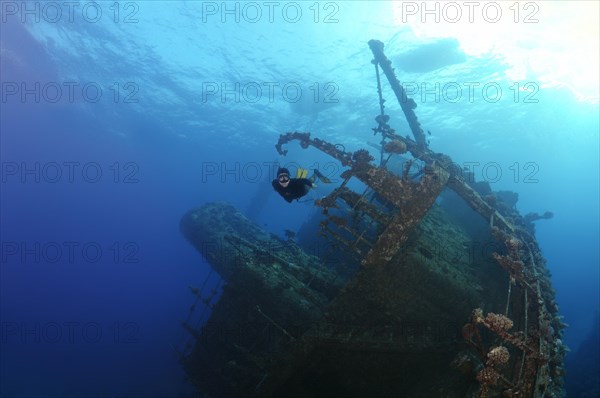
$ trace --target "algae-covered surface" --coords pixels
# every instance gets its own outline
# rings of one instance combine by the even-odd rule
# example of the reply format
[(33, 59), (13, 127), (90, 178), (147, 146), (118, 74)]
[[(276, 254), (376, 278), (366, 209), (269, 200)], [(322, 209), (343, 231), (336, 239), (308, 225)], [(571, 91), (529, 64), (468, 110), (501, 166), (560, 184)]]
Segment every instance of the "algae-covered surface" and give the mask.
[(347, 281), (335, 274), (335, 269), (322, 265), (322, 259), (305, 253), (296, 242), (281, 239), (264, 231), (228, 204), (214, 203), (187, 212), (181, 223), (182, 232), (226, 280), (222, 295), (205, 327), (198, 332), (195, 349), (182, 360), (191, 379), (208, 396), (338, 396), (342, 397), (387, 396), (462, 396), (478, 387), (474, 377), (477, 360), (469, 354), (461, 330), (474, 308), (481, 307), (487, 312), (501, 312), (506, 303), (507, 275), (485, 251), (475, 253), (474, 247), (483, 246), (441, 206), (434, 205), (391, 261), (361, 268)]

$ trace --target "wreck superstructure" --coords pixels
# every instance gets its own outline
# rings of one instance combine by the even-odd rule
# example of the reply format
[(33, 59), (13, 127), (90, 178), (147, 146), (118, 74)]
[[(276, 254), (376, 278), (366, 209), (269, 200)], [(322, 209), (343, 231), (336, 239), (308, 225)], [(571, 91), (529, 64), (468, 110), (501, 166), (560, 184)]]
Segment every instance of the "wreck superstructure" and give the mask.
[[(190, 351), (181, 354), (181, 360), (192, 382), (208, 397), (401, 396), (521, 396), (525, 397), (560, 396), (564, 350), (560, 337), (562, 326), (546, 266), (532, 231), (531, 216), (522, 217), (509, 206), (500, 206), (493, 196), (483, 197), (471, 180), (447, 155), (431, 151), (414, 110), (417, 103), (407, 97), (378, 41), (370, 41), (377, 79), (380, 109), (374, 134), (381, 134), (381, 158), (378, 166), (367, 150), (348, 152), (345, 148), (311, 136), (309, 132), (292, 132), (281, 135), (275, 149), (285, 156), (285, 146), (296, 141), (303, 148), (313, 147), (331, 156), (345, 168), (340, 185), (315, 204), (323, 209), (318, 231), (326, 251), (317, 256), (310, 255), (292, 240), (284, 241), (265, 232), (227, 204), (211, 204), (191, 211), (182, 218), (181, 229), (188, 240), (203, 254), (225, 282), (220, 299), (212, 305), (209, 321), (200, 328), (183, 324), (195, 341)], [(400, 136), (389, 126), (381, 90), (380, 68), (397, 97), (414, 138)], [(437, 200), (450, 194), (479, 219), (479, 237), (451, 218)], [(494, 251), (477, 263), (461, 255), (440, 256), (440, 241), (454, 253), (465, 253), (465, 244), (484, 237), (494, 244)], [(326, 259), (353, 257), (332, 268)], [(401, 169), (392, 166), (400, 156), (404, 160)]]

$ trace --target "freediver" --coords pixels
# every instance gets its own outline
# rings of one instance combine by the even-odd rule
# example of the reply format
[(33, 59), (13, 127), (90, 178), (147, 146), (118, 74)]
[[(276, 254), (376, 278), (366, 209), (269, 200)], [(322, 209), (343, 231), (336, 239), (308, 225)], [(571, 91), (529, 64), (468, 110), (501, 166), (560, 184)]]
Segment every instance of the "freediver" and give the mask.
[(316, 188), (316, 184), (314, 182), (318, 179), (326, 184), (332, 182), (315, 168), (314, 173), (310, 178), (306, 178), (308, 170), (299, 168), (297, 173), (296, 178), (290, 178), (289, 170), (286, 168), (279, 167), (277, 173), (277, 179), (272, 181), (272, 185), (275, 191), (278, 193), (289, 203), (304, 196), (309, 192), (311, 188)]

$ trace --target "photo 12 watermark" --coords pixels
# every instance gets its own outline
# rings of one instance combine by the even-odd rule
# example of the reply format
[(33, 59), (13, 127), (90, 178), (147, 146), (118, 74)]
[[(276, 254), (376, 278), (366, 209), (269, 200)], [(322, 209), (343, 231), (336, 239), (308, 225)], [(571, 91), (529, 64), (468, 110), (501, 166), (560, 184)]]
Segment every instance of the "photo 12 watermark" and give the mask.
[(102, 322), (60, 321), (35, 321), (31, 322), (1, 321), (0, 326), (0, 340), (2, 344), (67, 344), (71, 345), (94, 344), (134, 344), (140, 342), (141, 328), (137, 322), (112, 322), (106, 323)]
[(202, 183), (218, 182), (223, 184), (232, 183), (268, 183), (277, 178), (277, 171), (279, 167), (287, 168), (292, 177), (298, 174), (298, 170), (303, 169), (308, 171), (307, 179), (318, 170), (321, 176), (327, 178), (330, 182), (336, 184), (339, 180), (339, 175), (343, 169), (339, 162), (334, 161), (321, 163), (317, 162), (308, 163), (302, 165), (295, 162), (288, 162), (284, 164), (280, 164), (276, 162), (260, 162), (256, 161), (240, 162), (218, 162), (210, 161), (201, 163), (201, 173), (200, 178)]
[(0, 88), (0, 102), (4, 104), (7, 103), (28, 103), (35, 104), (44, 103), (48, 104), (63, 103), (73, 104), (74, 103), (85, 103), (94, 104), (102, 101), (111, 103), (126, 104), (139, 103), (139, 85), (134, 82), (113, 82), (106, 84), (95, 82), (88, 82), (82, 83), (75, 81), (65, 81), (59, 82), (55, 81), (43, 82), (2, 81)]
[(90, 241), (35, 241), (13, 240), (3, 240), (0, 245), (0, 263), (4, 266), (17, 264), (30, 266), (44, 264), (74, 265), (111, 264), (140, 264), (140, 245), (134, 241), (114, 241), (110, 242)]
[(262, 23), (281, 23), (296, 24), (302, 22), (329, 24), (339, 23), (340, 11), (340, 3), (331, 1), (321, 2), (316, 1), (306, 2), (301, 1), (297, 2), (264, 1), (260, 2), (250, 1), (224, 1), (220, 2), (204, 1), (201, 4), (201, 23), (213, 22), (224, 23), (249, 23), (253, 24)]
[(504, 99), (517, 103), (532, 104), (539, 103), (538, 95), (540, 88), (538, 83), (534, 82), (515, 82), (505, 85), (498, 82), (475, 82), (477, 81), (463, 82), (454, 81), (446, 82), (423, 82), (409, 81), (400, 83), (404, 87), (406, 96), (401, 101), (406, 102), (414, 101), (418, 103), (474, 103), (479, 102), (496, 103)]
[(493, 257), (493, 253), (504, 253), (505, 245), (493, 239), (482, 241), (465, 241), (458, 245), (454, 242), (437, 241), (432, 245), (428, 246), (422, 245), (417, 245), (417, 253), (428, 260), (434, 260), (437, 262), (453, 264), (459, 267), (463, 265), (467, 265), (472, 267), (481, 266), (489, 264), (497, 264), (497, 262)]
[[(246, 264), (248, 257), (252, 257), (253, 261), (261, 263), (270, 263), (277, 260), (279, 256), (282, 252), (288, 252), (292, 249), (294, 250), (301, 249), (306, 254), (320, 258), (325, 258), (324, 266), (328, 268), (334, 268), (341, 265), (340, 259), (332, 256), (327, 256), (331, 250), (330, 246), (325, 243), (311, 243), (309, 247), (302, 247), (298, 246), (295, 240), (295, 233), (293, 233), (293, 237), (288, 235), (286, 240), (271, 240), (261, 245), (261, 251), (254, 253), (247, 253), (247, 247), (242, 243), (233, 242), (226, 240), (207, 240), (199, 242), (195, 245), (203, 257), (212, 261), (217, 261), (224, 264), (244, 266)], [(318, 272), (319, 268), (313, 271)], [(292, 231), (286, 231), (287, 234)]]
[(447, 23), (451, 24), (464, 23), (482, 23), (495, 24), (503, 22), (510, 22), (516, 24), (524, 24), (539, 23), (540, 9), (538, 2), (508, 1), (419, 1), (400, 1), (395, 4), (394, 11), (396, 20), (402, 23), (412, 23), (416, 22), (425, 23)]
[(329, 104), (335, 104), (339, 102), (339, 86), (334, 82), (326, 82), (324, 83), (316, 82), (306, 85), (294, 81), (286, 82), (264, 81), (260, 82), (254, 81), (242, 83), (238, 82), (223, 82), (212, 81), (208, 82), (202, 82), (201, 95), (201, 103), (211, 102), (226, 103), (248, 103), (252, 104), (261, 103), (272, 103), (280, 101), (288, 103), (307, 102)]
[[(252, 321), (232, 323), (228, 322), (217, 322), (209, 321), (201, 327), (196, 336), (199, 342), (205, 345), (210, 345), (216, 340), (226, 336), (230, 339), (240, 341), (248, 341), (254, 345), (269, 345), (282, 339), (293, 338), (299, 338), (307, 331), (311, 338), (315, 338), (319, 341), (337, 343), (352, 344), (353, 338), (362, 345), (371, 342), (379, 345), (385, 340), (385, 350), (396, 351), (406, 349), (412, 349), (426, 342), (428, 347), (433, 348), (438, 344), (446, 347), (449, 341), (454, 341), (461, 337), (462, 324), (455, 322), (432, 321), (428, 322), (405, 321), (386, 324), (366, 325), (362, 324), (318, 323), (295, 323), (287, 324), (284, 331), (280, 328), (275, 327), (263, 317), (258, 316)], [(254, 310), (260, 315), (260, 307)]]
[[(433, 166), (436, 167), (442, 167), (451, 173), (450, 184), (455, 179), (460, 179), (468, 183), (485, 182), (492, 184), (498, 183), (502, 181), (509, 181), (513, 183), (534, 184), (539, 183), (538, 175), (539, 171), (539, 164), (533, 161), (517, 162), (512, 162), (488, 161), (484, 162), (474, 161), (466, 161), (461, 163), (454, 162)], [(411, 169), (411, 174), (427, 173), (433, 170), (420, 163), (416, 163)]]
[(0, 6), (1, 22), (6, 23), (12, 19), (24, 23), (88, 23), (95, 24), (107, 21), (115, 23), (134, 24), (139, 23), (140, 7), (143, 2), (131, 1), (19, 1), (1, 1)]
[(0, 163), (0, 177), (2, 184), (10, 184), (14, 183), (25, 184), (58, 184), (62, 183), (73, 184), (83, 183), (88, 184), (96, 184), (102, 182), (108, 182), (116, 184), (136, 184), (140, 182), (140, 168), (137, 162), (122, 162), (116, 161), (111, 163), (90, 161), (86, 162), (76, 161), (19, 162), (7, 161)]

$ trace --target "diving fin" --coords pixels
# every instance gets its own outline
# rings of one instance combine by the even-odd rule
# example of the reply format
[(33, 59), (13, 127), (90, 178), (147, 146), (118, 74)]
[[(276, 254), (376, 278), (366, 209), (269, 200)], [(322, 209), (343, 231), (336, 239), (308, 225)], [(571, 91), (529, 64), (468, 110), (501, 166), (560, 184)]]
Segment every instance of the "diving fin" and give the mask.
[(296, 178), (307, 178), (308, 172), (308, 170), (306, 169), (298, 168), (296, 176)]

